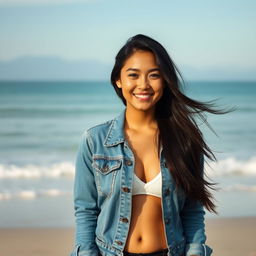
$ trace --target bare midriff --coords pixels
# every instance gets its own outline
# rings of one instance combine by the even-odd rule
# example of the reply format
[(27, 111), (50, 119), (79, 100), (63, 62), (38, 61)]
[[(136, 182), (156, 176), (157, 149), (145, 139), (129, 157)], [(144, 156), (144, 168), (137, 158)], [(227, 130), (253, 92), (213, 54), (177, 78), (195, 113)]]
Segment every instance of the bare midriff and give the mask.
[(126, 243), (124, 250), (129, 252), (138, 253), (147, 253), (161, 250), (167, 248), (164, 227), (162, 217), (161, 198), (155, 196), (149, 195), (145, 195), (142, 194), (138, 195), (134, 195), (132, 201), (132, 214), (130, 226)]
[[(167, 248), (162, 213), (161, 198), (159, 197), (147, 194), (138, 194), (132, 196), (132, 206), (130, 224), (124, 251), (134, 253), (148, 253), (158, 251)], [(135, 158), (135, 162), (134, 171), (139, 179), (146, 183), (154, 179), (159, 172), (160, 166), (158, 139), (155, 142), (154, 138), (157, 134), (156, 129), (145, 131), (141, 131), (137, 132), (131, 129), (125, 129), (128, 144), (132, 151)]]

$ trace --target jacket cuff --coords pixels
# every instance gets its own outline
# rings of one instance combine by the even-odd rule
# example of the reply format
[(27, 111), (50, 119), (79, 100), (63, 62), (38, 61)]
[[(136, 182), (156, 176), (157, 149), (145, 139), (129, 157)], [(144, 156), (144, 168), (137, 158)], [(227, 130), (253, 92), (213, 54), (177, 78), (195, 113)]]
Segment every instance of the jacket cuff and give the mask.
[(99, 250), (97, 249), (93, 250), (89, 250), (83, 249), (81, 244), (77, 244), (74, 249), (71, 253), (70, 256), (99, 256), (100, 254)]
[(213, 250), (208, 246), (206, 244), (192, 243), (188, 243), (190, 244), (186, 244), (185, 252), (185, 256), (197, 255), (200, 256), (209, 256), (211, 255)]

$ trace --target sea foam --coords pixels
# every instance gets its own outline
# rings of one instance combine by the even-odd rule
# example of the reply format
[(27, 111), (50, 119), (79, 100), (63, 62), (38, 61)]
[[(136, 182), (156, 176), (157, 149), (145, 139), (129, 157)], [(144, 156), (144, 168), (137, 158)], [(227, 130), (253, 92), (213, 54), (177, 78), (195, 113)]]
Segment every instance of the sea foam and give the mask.
[[(75, 171), (74, 163), (70, 162), (60, 162), (49, 165), (41, 166), (42, 165), (29, 164), (21, 166), (10, 164), (0, 164), (0, 179), (18, 179), (22, 178), (29, 179), (51, 178), (55, 179), (61, 177), (73, 179)], [(204, 165), (206, 173), (211, 177), (217, 176), (236, 175), (243, 175), (247, 176), (256, 175), (256, 155), (246, 160), (239, 160), (234, 157), (230, 157), (225, 159), (219, 160), (216, 162), (210, 162), (206, 160)]]
[(70, 191), (66, 191), (58, 189), (52, 189), (40, 190), (36, 190), (28, 189), (30, 190), (11, 191), (0, 191), (0, 200), (6, 200), (13, 199), (17, 198), (27, 200), (35, 199), (39, 197), (55, 197), (67, 195), (71, 195), (72, 192)]
[[(252, 176), (256, 175), (256, 156), (254, 156), (246, 160), (239, 160), (234, 157), (229, 157), (225, 159), (214, 162), (206, 163), (205, 164), (205, 170), (210, 177), (213, 176), (218, 176), (237, 175), (248, 176)], [(207, 159), (206, 162), (208, 162)]]
[(18, 179), (22, 178), (31, 179), (37, 179), (46, 177), (49, 178), (54, 178), (65, 177), (69, 178), (74, 176), (74, 164), (70, 162), (59, 162), (61, 163), (56, 163), (49, 165), (44, 166), (32, 164), (22, 165), (24, 166), (19, 166), (11, 164), (1, 164), (0, 167), (0, 179)]

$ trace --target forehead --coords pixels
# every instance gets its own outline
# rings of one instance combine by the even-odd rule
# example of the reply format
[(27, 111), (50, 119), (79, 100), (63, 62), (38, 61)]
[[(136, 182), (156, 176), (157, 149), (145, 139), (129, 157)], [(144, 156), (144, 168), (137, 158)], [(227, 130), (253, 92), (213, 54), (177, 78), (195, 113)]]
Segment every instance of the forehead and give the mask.
[(158, 67), (155, 56), (152, 52), (143, 50), (136, 50), (132, 55), (127, 58), (124, 64), (123, 68), (128, 68), (130, 67), (140, 69), (145, 69), (150, 68), (148, 69), (156, 68)]

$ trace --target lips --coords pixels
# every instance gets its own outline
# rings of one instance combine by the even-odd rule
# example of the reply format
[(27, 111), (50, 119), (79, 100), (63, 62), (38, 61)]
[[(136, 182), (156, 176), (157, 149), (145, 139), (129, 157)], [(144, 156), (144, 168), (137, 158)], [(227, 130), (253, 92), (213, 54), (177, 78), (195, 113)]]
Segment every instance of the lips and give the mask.
[(153, 95), (153, 93), (133, 93), (133, 95), (139, 98), (147, 98)]
[(153, 94), (154, 93), (140, 93), (136, 94), (138, 93), (133, 93), (133, 94), (136, 98), (146, 100), (150, 98)]

